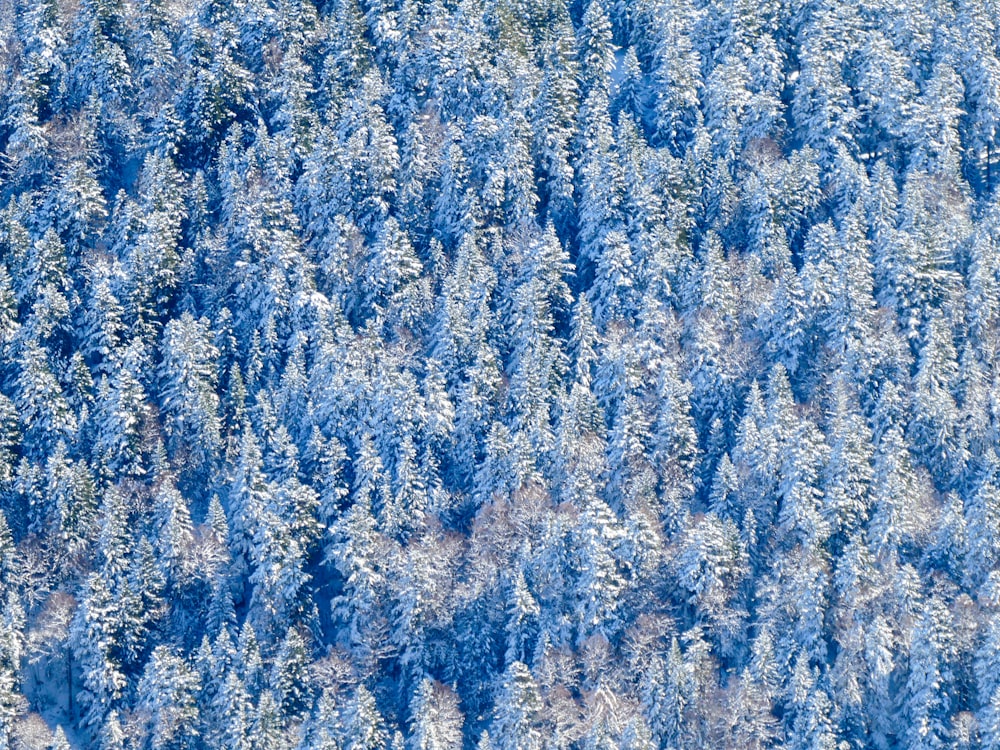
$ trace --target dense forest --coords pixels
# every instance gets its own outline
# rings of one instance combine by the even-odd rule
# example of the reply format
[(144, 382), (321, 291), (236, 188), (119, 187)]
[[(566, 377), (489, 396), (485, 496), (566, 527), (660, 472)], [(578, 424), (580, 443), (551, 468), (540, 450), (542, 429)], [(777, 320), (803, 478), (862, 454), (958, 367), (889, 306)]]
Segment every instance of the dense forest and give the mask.
[(927, 750), (1000, 747), (1000, 3), (981, 0), (0, 0), (0, 749), (61, 750)]

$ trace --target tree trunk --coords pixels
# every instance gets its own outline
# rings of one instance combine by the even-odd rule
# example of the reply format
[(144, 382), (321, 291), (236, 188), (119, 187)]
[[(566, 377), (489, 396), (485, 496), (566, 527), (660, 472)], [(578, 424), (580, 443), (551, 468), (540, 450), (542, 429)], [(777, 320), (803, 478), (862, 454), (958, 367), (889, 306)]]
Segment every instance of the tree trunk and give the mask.
[(74, 717), (74, 699), (73, 676), (73, 671), (72, 650), (67, 647), (67, 676), (68, 690), (67, 709), (69, 722), (72, 722)]

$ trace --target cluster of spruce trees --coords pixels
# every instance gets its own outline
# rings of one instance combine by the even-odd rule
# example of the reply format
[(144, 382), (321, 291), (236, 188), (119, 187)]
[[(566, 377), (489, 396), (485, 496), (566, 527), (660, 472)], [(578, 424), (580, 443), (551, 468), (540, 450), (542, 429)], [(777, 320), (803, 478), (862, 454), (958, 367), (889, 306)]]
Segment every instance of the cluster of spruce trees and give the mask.
[(127, 750), (927, 750), (1000, 748), (1000, 107), (1000, 4), (983, 0), (1, 0), (0, 30), (0, 748)]

